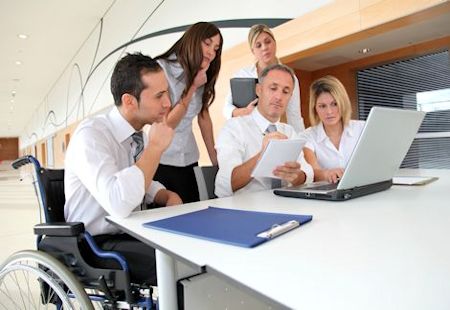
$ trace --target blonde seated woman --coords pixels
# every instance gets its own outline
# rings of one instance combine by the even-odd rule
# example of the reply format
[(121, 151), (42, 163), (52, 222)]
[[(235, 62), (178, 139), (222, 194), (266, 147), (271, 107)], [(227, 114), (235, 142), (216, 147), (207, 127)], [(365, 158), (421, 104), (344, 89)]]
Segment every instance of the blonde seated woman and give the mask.
[(355, 146), (364, 127), (365, 122), (357, 120), (350, 120), (352, 111), (350, 100), (348, 95), (342, 83), (336, 78), (332, 76), (325, 76), (313, 82), (310, 88), (310, 101), (309, 105), (310, 121), (312, 126), (305, 130), (304, 135), (307, 141), (304, 147), (304, 154), (306, 161), (314, 168), (314, 181), (325, 181), (336, 183), (342, 176)]

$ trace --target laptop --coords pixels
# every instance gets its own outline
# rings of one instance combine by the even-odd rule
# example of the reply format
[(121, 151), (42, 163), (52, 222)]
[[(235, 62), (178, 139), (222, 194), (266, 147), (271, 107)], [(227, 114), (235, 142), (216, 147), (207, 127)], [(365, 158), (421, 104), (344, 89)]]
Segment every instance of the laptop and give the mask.
[(259, 79), (253, 78), (232, 78), (230, 81), (231, 92), (232, 96), (233, 105), (239, 108), (245, 108), (249, 103), (257, 98), (256, 91), (256, 85)]
[(354, 198), (385, 190), (391, 187), (394, 174), (396, 173), (409, 149), (420, 126), (425, 116), (425, 112), (409, 110), (379, 107), (372, 107), (363, 130), (355, 147), (342, 177), (338, 183), (332, 184), (324, 182), (319, 182), (295, 187), (291, 187), (274, 190), (275, 195), (289, 197), (340, 201)]

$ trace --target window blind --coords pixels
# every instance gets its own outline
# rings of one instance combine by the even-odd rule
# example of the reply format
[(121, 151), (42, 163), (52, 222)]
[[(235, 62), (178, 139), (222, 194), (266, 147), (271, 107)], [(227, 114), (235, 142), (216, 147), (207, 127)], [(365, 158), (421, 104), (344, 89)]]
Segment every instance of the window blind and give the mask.
[(426, 116), (412, 145), (401, 166), (403, 168), (450, 168), (450, 59), (448, 50), (361, 70), (357, 72), (358, 115), (360, 120), (366, 120), (372, 106), (379, 106), (426, 111)]

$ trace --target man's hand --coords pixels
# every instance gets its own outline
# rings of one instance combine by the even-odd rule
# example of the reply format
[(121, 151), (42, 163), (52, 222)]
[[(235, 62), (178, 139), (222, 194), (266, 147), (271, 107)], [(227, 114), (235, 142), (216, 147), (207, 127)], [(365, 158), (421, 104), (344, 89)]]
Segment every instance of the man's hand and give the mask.
[(276, 177), (277, 176), (295, 186), (299, 185), (305, 182), (306, 178), (306, 177), (305, 173), (301, 170), (301, 165), (297, 162), (286, 162), (284, 165), (276, 167), (273, 173)]
[(171, 191), (167, 191), (169, 192), (168, 195), (166, 203), (166, 206), (171, 206), (183, 204), (183, 202), (177, 193)]
[(341, 178), (344, 172), (344, 169), (340, 168), (335, 168), (333, 169), (329, 169), (323, 170), (324, 179), (331, 183), (337, 183), (340, 178)]
[(167, 125), (165, 117), (162, 123), (153, 123), (150, 130), (149, 135), (149, 141), (148, 146), (157, 150), (161, 152), (161, 153), (165, 151), (172, 141), (174, 135), (174, 131), (171, 127)]
[(155, 196), (154, 201), (157, 204), (163, 206), (170, 206), (179, 205), (183, 203), (181, 199), (178, 194), (169, 190), (165, 189), (160, 189)]
[(265, 134), (262, 144), (261, 153), (264, 151), (268, 144), (270, 140), (280, 140), (287, 139), (287, 136), (279, 132), (273, 132), (271, 133)]

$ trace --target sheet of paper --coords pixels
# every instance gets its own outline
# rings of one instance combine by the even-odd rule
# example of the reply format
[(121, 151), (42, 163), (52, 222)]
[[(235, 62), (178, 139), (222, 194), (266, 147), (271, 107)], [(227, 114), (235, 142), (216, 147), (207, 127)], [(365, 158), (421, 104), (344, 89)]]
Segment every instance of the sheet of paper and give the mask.
[(290, 140), (272, 140), (271, 139), (264, 152), (254, 169), (251, 175), (253, 177), (270, 177), (277, 178), (272, 173), (274, 169), (278, 166), (282, 165), (286, 162), (291, 161), (297, 161), (300, 154), (304, 145), (304, 140), (298, 139), (294, 139)]
[(393, 184), (396, 185), (424, 185), (434, 181), (438, 179), (437, 177), (417, 176), (395, 176), (393, 179)]

